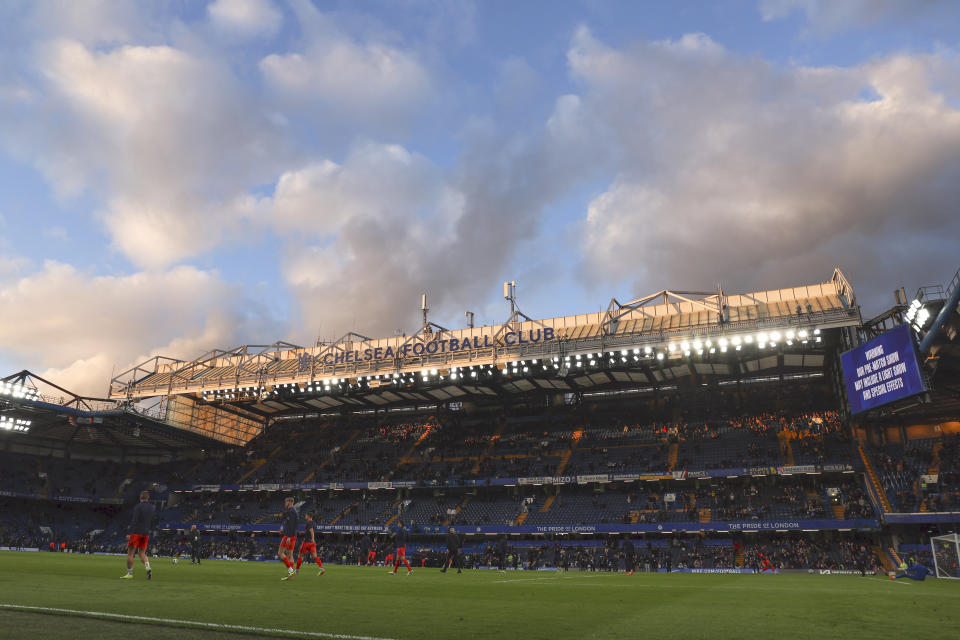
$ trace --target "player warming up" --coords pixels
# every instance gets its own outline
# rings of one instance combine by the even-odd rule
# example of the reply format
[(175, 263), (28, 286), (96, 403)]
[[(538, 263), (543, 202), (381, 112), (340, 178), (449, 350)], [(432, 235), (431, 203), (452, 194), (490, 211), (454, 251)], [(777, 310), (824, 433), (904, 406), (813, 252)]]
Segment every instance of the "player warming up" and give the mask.
[(306, 555), (310, 555), (320, 569), (318, 575), (323, 575), (325, 572), (321, 558), (317, 551), (315, 531), (315, 526), (312, 514), (305, 514), (304, 539), (299, 550), (299, 554), (296, 563), (296, 572), (298, 575), (302, 563)]
[(365, 562), (365, 566), (369, 566), (375, 562), (376, 552), (375, 546), (368, 534), (363, 533), (359, 543), (360, 552), (358, 558), (358, 565)]
[(394, 568), (391, 573), (395, 576), (402, 561), (407, 569), (407, 576), (411, 575), (413, 571), (409, 563), (406, 558), (406, 546), (409, 539), (409, 533), (405, 528), (402, 520), (398, 520), (398, 526), (394, 535), (396, 547), (396, 552)]
[(153, 577), (150, 564), (146, 554), (150, 527), (155, 514), (155, 506), (149, 502), (149, 491), (143, 491), (140, 495), (140, 501), (134, 509), (132, 521), (129, 527), (130, 531), (127, 537), (127, 573), (120, 578), (125, 579), (133, 579), (134, 555), (138, 554), (145, 567), (148, 581)]
[(461, 542), (453, 527), (450, 527), (446, 536), (447, 556), (446, 560), (440, 572), (446, 573), (447, 569), (456, 566), (458, 574), (462, 573), (461, 568), (460, 556), (461, 548)]
[(278, 551), (278, 555), (287, 568), (288, 572), (282, 580), (291, 580), (295, 574), (293, 559), (294, 549), (295, 549), (298, 523), (298, 515), (294, 507), (294, 499), (288, 496), (285, 500), (285, 510), (281, 520), (282, 524), (282, 537)]

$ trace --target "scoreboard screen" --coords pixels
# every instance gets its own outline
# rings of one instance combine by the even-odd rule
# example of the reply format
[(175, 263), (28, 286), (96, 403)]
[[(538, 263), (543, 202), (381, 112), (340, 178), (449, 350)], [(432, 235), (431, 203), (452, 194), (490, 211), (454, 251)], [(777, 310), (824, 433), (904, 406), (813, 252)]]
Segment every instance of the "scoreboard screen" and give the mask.
[(919, 367), (915, 345), (908, 325), (901, 325), (856, 348), (841, 354), (841, 360), (851, 413), (856, 414), (925, 392), (926, 388)]

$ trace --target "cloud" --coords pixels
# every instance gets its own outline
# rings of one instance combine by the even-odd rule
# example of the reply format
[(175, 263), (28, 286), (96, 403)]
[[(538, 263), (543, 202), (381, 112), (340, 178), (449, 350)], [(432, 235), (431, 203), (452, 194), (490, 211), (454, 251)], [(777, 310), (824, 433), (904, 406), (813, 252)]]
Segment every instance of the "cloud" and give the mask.
[(467, 151), (452, 171), (442, 172), (417, 155), (394, 145), (370, 145), (360, 148), (342, 164), (315, 164), (280, 178), (273, 200), (259, 205), (273, 208), (277, 224), (299, 224), (316, 234), (331, 233), (320, 242), (307, 240), (295, 250), (288, 251), (283, 273), (300, 303), (303, 323), (326, 338), (335, 338), (352, 329), (374, 336), (416, 329), (420, 294), (426, 291), (434, 319), (461, 318), (463, 310), (489, 298), (509, 271), (521, 246), (536, 236), (551, 203), (577, 185), (592, 178), (604, 161), (602, 151), (585, 144), (592, 136), (589, 124), (580, 120), (580, 100), (574, 95), (559, 98), (550, 118), (536, 129), (506, 136), (488, 121), (477, 122), (467, 134)]
[(283, 25), (283, 14), (268, 0), (216, 0), (207, 7), (208, 15), (214, 27), (223, 32), (242, 39), (258, 37), (268, 37), (276, 34)]
[(37, 272), (10, 280), (0, 279), (0, 342), (7, 357), (73, 391), (88, 394), (104, 394), (114, 366), (118, 372), (157, 353), (189, 360), (214, 347), (228, 347), (268, 335), (279, 335), (280, 327), (267, 311), (249, 299), (239, 287), (224, 283), (215, 273), (182, 266), (163, 272), (139, 272), (124, 276), (92, 276), (60, 262), (49, 261)]
[(164, 22), (158, 10), (159, 6), (134, 0), (36, 0), (32, 2), (7, 4), (4, 10), (8, 13), (7, 20), (20, 26), (12, 35), (16, 37), (26, 37), (35, 42), (53, 38), (67, 38), (94, 47), (135, 42), (150, 43), (162, 36)]
[(347, 34), (328, 16), (319, 12), (308, 2), (299, 2), (294, 5), (304, 37), (301, 50), (283, 54), (270, 54), (260, 61), (259, 68), (267, 86), (289, 107), (313, 112), (313, 121), (320, 123), (325, 116), (333, 116), (339, 121), (362, 123), (368, 134), (394, 130), (414, 117), (417, 107), (425, 103), (434, 91), (430, 73), (412, 50), (373, 38), (357, 39)]
[[(960, 73), (956, 57), (895, 55), (850, 68), (783, 67), (727, 52), (704, 36), (663, 43), (643, 43), (621, 50), (609, 48), (582, 29), (575, 38), (569, 54), (571, 74), (583, 87), (583, 116), (597, 121), (596, 130), (611, 132), (597, 142), (612, 146), (621, 161), (611, 186), (591, 202), (584, 226), (584, 268), (589, 282), (604, 278), (633, 280), (638, 294), (666, 287), (713, 287), (713, 274), (738, 290), (793, 285), (824, 280), (833, 266), (843, 267), (866, 299), (886, 294), (904, 278), (923, 283), (946, 277), (956, 266), (949, 240), (960, 232), (960, 220), (952, 213), (960, 192), (960, 111), (937, 88)], [(918, 252), (909, 256), (898, 250), (905, 245)]]
[(336, 234), (346, 223), (359, 218), (394, 218), (415, 220), (433, 196), (440, 178), (435, 167), (425, 157), (409, 152), (403, 146), (365, 142), (355, 148), (341, 165), (329, 160), (318, 161), (296, 170), (285, 172), (277, 181), (271, 208), (267, 214), (268, 222), (279, 231), (297, 234), (309, 231), (322, 236)]
[(796, 12), (802, 12), (808, 22), (814, 29), (823, 33), (831, 33), (847, 29), (873, 25), (888, 20), (907, 20), (942, 9), (955, 12), (955, 7), (950, 9), (951, 0), (759, 0), (759, 10), (764, 21), (783, 19)]
[(56, 40), (43, 46), (35, 63), (43, 77), (40, 90), (29, 105), (9, 109), (0, 133), (11, 149), (38, 167), (61, 198), (72, 198), (89, 191), (103, 198), (101, 216), (115, 244), (135, 265), (159, 268), (210, 249), (239, 229), (239, 221), (222, 206), (252, 185), (272, 181), (290, 156), (288, 142), (251, 93), (237, 82), (230, 70), (221, 63), (166, 46), (124, 46), (97, 53), (77, 41)]

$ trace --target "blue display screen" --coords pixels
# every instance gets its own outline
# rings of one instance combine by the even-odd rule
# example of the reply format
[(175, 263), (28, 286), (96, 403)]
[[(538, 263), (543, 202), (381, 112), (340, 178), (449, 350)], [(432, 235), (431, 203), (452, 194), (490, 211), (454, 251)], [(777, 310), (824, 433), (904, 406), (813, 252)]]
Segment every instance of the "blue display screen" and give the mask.
[(916, 350), (908, 325), (901, 325), (856, 348), (841, 354), (841, 361), (845, 379), (850, 410), (854, 414), (869, 410), (926, 391), (919, 368)]

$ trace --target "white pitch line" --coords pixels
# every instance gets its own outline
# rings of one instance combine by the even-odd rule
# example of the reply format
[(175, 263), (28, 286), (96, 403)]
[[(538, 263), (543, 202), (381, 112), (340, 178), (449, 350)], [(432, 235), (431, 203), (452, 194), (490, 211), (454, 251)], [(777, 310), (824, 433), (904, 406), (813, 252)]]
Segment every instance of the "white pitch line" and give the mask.
[(909, 585), (909, 583), (900, 581), (901, 580), (889, 580), (889, 578), (885, 580), (881, 578), (879, 578), (872, 576), (864, 576), (869, 579), (874, 580), (879, 580), (885, 582), (892, 582), (896, 584), (907, 585)]
[(17, 610), (29, 612), (35, 612), (74, 615), (92, 618), (112, 619), (137, 622), (154, 623), (219, 630), (277, 634), (316, 638), (326, 638), (336, 640), (396, 640), (391, 638), (309, 631), (304, 631), (274, 628), (268, 628), (220, 623), (173, 619), (81, 610), (0, 603), (0, 609)]
[(528, 581), (542, 581), (557, 580), (568, 581), (576, 579), (603, 578), (610, 578), (618, 574), (604, 574), (594, 573), (585, 575), (575, 574), (572, 575), (566, 574), (529, 578), (522, 578), (499, 580), (493, 582), (498, 583), (523, 582)]

